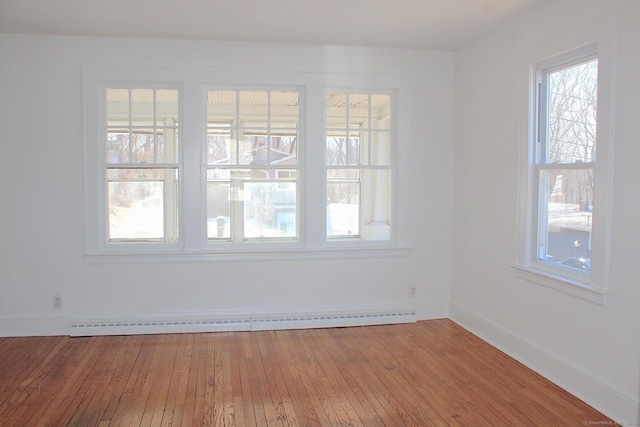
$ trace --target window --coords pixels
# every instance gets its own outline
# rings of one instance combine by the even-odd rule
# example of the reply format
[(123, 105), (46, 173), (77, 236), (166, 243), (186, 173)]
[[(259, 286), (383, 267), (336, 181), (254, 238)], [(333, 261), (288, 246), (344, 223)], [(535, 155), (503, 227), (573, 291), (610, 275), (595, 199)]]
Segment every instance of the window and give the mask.
[(298, 91), (228, 90), (208, 90), (207, 103), (207, 236), (210, 241), (272, 241), (285, 240), (294, 241), (298, 239), (298, 184), (299, 168), (298, 157), (299, 133), (299, 95)]
[(105, 91), (106, 133), (104, 172), (107, 188), (107, 208), (108, 212), (107, 241), (112, 242), (177, 242), (179, 237), (178, 228), (178, 178), (180, 174), (179, 149), (179, 93), (178, 89), (106, 87)]
[[(522, 75), (527, 77), (527, 102), (523, 102), (523, 116), (528, 126), (523, 134), (523, 154), (521, 158), (520, 207), (517, 260), (515, 266), (520, 277), (527, 281), (562, 291), (602, 305), (606, 302), (609, 252), (612, 157), (613, 138), (611, 133), (612, 67), (613, 60), (610, 35), (605, 22), (566, 35), (560, 40), (533, 47), (523, 54)], [(550, 46), (564, 53), (552, 54)], [(586, 38), (590, 39), (590, 43), (579, 43)], [(577, 44), (582, 46), (570, 48), (569, 44)]]
[(564, 268), (581, 270), (588, 272), (591, 268), (591, 242), (594, 208), (596, 155), (598, 72), (598, 60), (595, 52), (588, 52), (583, 56), (572, 57), (565, 61), (540, 66), (537, 71), (538, 107), (535, 175), (537, 182), (537, 213), (537, 260), (554, 264)]
[[(85, 159), (85, 203), (87, 259), (93, 262), (121, 262), (205, 259), (262, 259), (297, 258), (359, 257), (371, 255), (397, 256), (410, 245), (409, 140), (396, 144), (396, 133), (409, 134), (409, 80), (405, 77), (255, 70), (158, 68), (84, 67), (83, 80)], [(328, 87), (351, 88), (332, 91)], [(405, 173), (397, 174), (400, 165)]]
[(391, 193), (393, 174), (391, 112), (391, 95), (385, 94), (331, 92), (327, 94), (325, 103), (327, 201), (327, 239), (348, 238), (360, 238), (366, 240), (389, 240), (391, 236)]

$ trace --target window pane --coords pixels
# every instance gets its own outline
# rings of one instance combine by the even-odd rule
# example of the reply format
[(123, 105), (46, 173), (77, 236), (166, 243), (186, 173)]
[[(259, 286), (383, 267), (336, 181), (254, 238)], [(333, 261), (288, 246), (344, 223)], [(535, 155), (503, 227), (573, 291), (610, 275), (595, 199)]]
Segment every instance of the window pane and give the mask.
[(177, 162), (178, 156), (178, 117), (179, 109), (178, 90), (156, 90), (156, 139), (155, 156), (154, 161), (158, 163), (166, 162), (171, 163)]
[(286, 92), (271, 92), (271, 106), (270, 117), (271, 127), (297, 127), (299, 120), (299, 94), (296, 92), (288, 91)]
[(368, 223), (372, 221), (381, 222), (379, 221), (389, 222), (389, 217), (391, 186), (391, 174), (390, 170), (378, 169), (366, 169), (361, 172), (362, 179), (361, 200), (363, 207), (362, 218), (364, 223)]
[(210, 90), (208, 93), (208, 99), (207, 108), (208, 122), (212, 121), (223, 120), (230, 122), (236, 118), (237, 110), (236, 112), (237, 100), (237, 92), (228, 90)]
[(231, 199), (231, 188), (229, 180), (215, 180), (211, 179), (207, 181), (207, 235), (209, 239), (230, 239), (231, 233), (230, 225), (231, 217), (231, 207), (230, 203)]
[(357, 165), (360, 161), (360, 132), (352, 131), (348, 133), (349, 137), (347, 138), (345, 132), (335, 131), (329, 131), (327, 136), (326, 145), (326, 161), (327, 165)]
[(130, 151), (130, 135), (128, 129), (113, 129), (108, 132), (107, 139), (107, 163), (129, 163), (131, 158)]
[(250, 129), (245, 131), (244, 135), (240, 142), (241, 154), (241, 164), (254, 165), (297, 165), (297, 134), (295, 130), (291, 129), (273, 129), (270, 134), (266, 129)]
[(595, 161), (596, 145), (597, 91), (598, 61), (594, 60), (589, 62), (560, 70), (548, 74), (548, 136), (547, 163), (564, 163), (587, 162)]
[(264, 165), (268, 163), (267, 146), (268, 142), (265, 130), (261, 132), (257, 130), (252, 130), (252, 132), (244, 134), (240, 141), (240, 159), (239, 163), (245, 165)]
[(106, 90), (107, 116), (107, 127), (113, 127), (122, 126), (129, 127), (129, 89), (114, 89), (110, 88)]
[(297, 131), (294, 129), (272, 129), (269, 141), (270, 153), (269, 160), (269, 164), (286, 165), (297, 165)]
[(154, 125), (154, 89), (131, 89), (131, 126), (141, 126), (150, 127)]
[(327, 237), (359, 236), (360, 203), (360, 172), (356, 169), (349, 169), (345, 170), (337, 169), (332, 169), (327, 171)]
[(268, 92), (262, 91), (239, 91), (239, 119), (243, 127), (246, 123), (253, 126), (268, 127), (268, 118), (269, 96)]
[(156, 129), (154, 162), (159, 163), (176, 163), (178, 160), (178, 147), (179, 143), (178, 130), (177, 128), (161, 128)]
[(357, 94), (351, 93), (349, 96), (349, 125), (352, 127), (358, 127), (366, 129), (369, 129), (369, 121), (370, 117), (369, 112), (369, 95), (365, 94)]
[(131, 136), (130, 157), (130, 162), (135, 163), (155, 163), (156, 153), (155, 136), (153, 133), (153, 128), (148, 130), (142, 130), (134, 132)]
[(108, 169), (108, 198), (109, 216), (108, 238), (112, 241), (128, 240), (168, 241), (177, 237), (177, 169)]
[(371, 129), (390, 130), (391, 106), (391, 95), (385, 95), (375, 94), (371, 96), (372, 113)]
[(296, 182), (288, 182), (268, 181), (266, 182), (246, 182), (244, 188), (245, 193), (244, 214), (244, 234), (246, 238), (269, 238), (296, 237)]
[(178, 126), (179, 107), (178, 90), (172, 89), (158, 89), (156, 92), (156, 107), (155, 116), (157, 122), (157, 126), (164, 127)]
[(347, 128), (347, 94), (328, 94), (326, 98), (326, 119), (328, 128), (336, 128), (343, 129)]
[(368, 148), (371, 150), (370, 157), (370, 165), (376, 165), (383, 166), (391, 164), (391, 137), (390, 132), (371, 131), (371, 140)]
[(591, 254), (591, 236), (592, 226), (594, 170), (590, 169), (567, 170), (557, 169), (540, 171), (539, 181), (540, 195), (540, 233), (539, 237), (540, 247), (538, 255), (540, 259), (583, 270), (590, 270)]
[(178, 117), (179, 109), (178, 90), (168, 89), (107, 89), (107, 142), (106, 157), (108, 163), (176, 163), (178, 159)]
[(297, 170), (275, 169), (260, 170), (256, 169), (209, 169), (207, 173), (207, 222), (208, 238), (234, 241), (253, 240), (285, 240), (290, 241), (297, 238)]
[(223, 123), (221, 123), (207, 128), (207, 164), (226, 164), (235, 163), (235, 157), (236, 147), (235, 140), (231, 138), (231, 128)]

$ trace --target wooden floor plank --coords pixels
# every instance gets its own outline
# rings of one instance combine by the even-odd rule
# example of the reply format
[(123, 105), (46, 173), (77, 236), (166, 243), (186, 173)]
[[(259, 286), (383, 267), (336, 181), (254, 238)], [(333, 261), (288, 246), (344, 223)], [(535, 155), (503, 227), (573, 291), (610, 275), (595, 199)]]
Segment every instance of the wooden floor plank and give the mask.
[(204, 411), (204, 400), (203, 393), (206, 385), (206, 343), (211, 340), (211, 334), (196, 334), (194, 337), (194, 347), (189, 369), (190, 369), (184, 405), (184, 412), (182, 418), (182, 425), (199, 425), (198, 422), (202, 422)]
[(265, 334), (265, 344), (263, 348), (264, 353), (260, 355), (269, 375), (269, 381), (271, 385), (269, 388), (272, 400), (277, 406), (279, 414), (284, 424), (293, 427), (301, 425), (300, 421), (298, 420), (289, 389), (286, 384), (285, 376), (291, 375), (286, 367), (288, 363), (285, 359), (281, 364), (276, 349), (281, 345), (279, 336), (274, 330)]
[(73, 338), (63, 337), (0, 338), (0, 425), (15, 426), (45, 425), (78, 426), (311, 426), (462, 426), (487, 425), (510, 426), (550, 425), (581, 425), (585, 422), (614, 423), (597, 411), (449, 320), (433, 320), (410, 324), (328, 329)]
[(187, 383), (189, 375), (189, 368), (192, 355), (193, 345), (193, 334), (180, 334), (178, 344), (178, 350), (168, 386), (168, 393), (165, 406), (160, 425), (163, 426), (179, 425), (182, 421), (182, 410), (185, 400)]
[[(102, 351), (100, 338), (88, 338), (81, 341), (72, 343), (62, 338), (66, 349), (60, 353), (56, 353), (56, 357), (52, 361), (52, 370), (47, 372), (55, 372), (51, 377), (52, 381), (40, 390), (36, 396), (37, 402), (29, 412), (28, 419), (15, 420), (13, 425), (29, 425), (38, 423), (55, 425), (63, 420), (69, 425), (73, 415), (79, 408), (83, 398), (81, 391), (82, 386), (87, 380), (96, 365), (100, 363), (100, 359), (94, 357)], [(56, 409), (50, 412), (49, 408)]]
[[(367, 426), (384, 425), (381, 419), (377, 417), (375, 411), (359, 387), (353, 387), (347, 382), (348, 372), (355, 368), (342, 353), (341, 351), (336, 351), (336, 338), (324, 330), (314, 330), (311, 335), (319, 345), (315, 348), (315, 352), (318, 356), (321, 363), (323, 375), (333, 384), (337, 395), (335, 400), (339, 402), (340, 410), (345, 412), (349, 419), (353, 420), (353, 425), (363, 425)], [(317, 339), (319, 335), (323, 336), (323, 339)]]
[[(249, 371), (249, 361), (253, 356), (252, 352), (246, 350), (250, 350), (249, 338), (251, 333), (245, 332), (235, 333), (236, 345), (236, 362), (237, 380), (235, 392), (235, 401), (239, 402), (243, 407), (237, 408), (236, 412), (243, 421), (245, 426), (250, 427), (258, 426), (258, 420), (254, 408), (257, 403), (253, 401), (253, 395), (251, 389), (251, 383)], [(241, 425), (238, 421), (237, 425)]]
[(77, 394), (80, 398), (81, 402), (78, 407), (77, 405), (69, 424), (74, 425), (98, 425), (101, 421), (111, 398), (109, 385), (112, 381), (114, 376), (123, 364), (122, 362), (125, 350), (125, 348), (122, 344), (122, 337), (114, 337), (114, 339), (100, 339), (107, 342), (104, 345), (98, 344), (99, 353), (96, 353), (92, 360), (97, 361), (103, 360), (107, 363), (97, 363), (90, 368), (90, 374), (80, 387)]
[(120, 342), (122, 355), (114, 361), (118, 365), (118, 369), (114, 373), (105, 391), (106, 405), (102, 415), (101, 422), (110, 423), (113, 419), (116, 413), (117, 408), (120, 406), (130, 379), (140, 366), (138, 360), (142, 347), (143, 336), (122, 336)]
[(11, 425), (10, 423), (21, 422), (25, 416), (29, 417), (31, 411), (26, 410), (32, 405), (37, 404), (42, 395), (40, 393), (53, 379), (51, 372), (57, 356), (59, 352), (64, 351), (64, 340), (60, 338), (56, 339), (49, 337), (43, 341), (43, 346), (37, 346), (28, 353), (22, 354), (23, 362), (18, 359), (13, 359), (13, 363), (6, 369), (13, 369), (15, 373), (8, 381), (8, 385), (0, 387), (5, 391), (0, 396), (0, 425)]
[(295, 415), (295, 420), (301, 425), (312, 427), (319, 427), (321, 424), (311, 399), (302, 381), (298, 370), (301, 365), (296, 354), (296, 342), (289, 331), (284, 332), (279, 331), (274, 333), (277, 341), (273, 343), (273, 351), (278, 363), (281, 367), (284, 384), (291, 401), (292, 409)]

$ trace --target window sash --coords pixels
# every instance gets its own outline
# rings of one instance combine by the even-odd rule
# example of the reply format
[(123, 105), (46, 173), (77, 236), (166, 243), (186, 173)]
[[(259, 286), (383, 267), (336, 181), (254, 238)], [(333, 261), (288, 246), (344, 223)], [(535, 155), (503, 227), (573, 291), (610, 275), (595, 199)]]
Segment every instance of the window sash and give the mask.
[(180, 245), (179, 221), (181, 208), (182, 164), (178, 137), (182, 115), (182, 90), (174, 85), (117, 85), (107, 83), (102, 85), (100, 101), (103, 105), (101, 118), (103, 131), (101, 135), (102, 180), (105, 188), (103, 208), (105, 226), (103, 230), (105, 245), (116, 247), (122, 244), (129, 247), (133, 245)]
[[(393, 228), (393, 182), (395, 178), (395, 148), (394, 139), (395, 125), (392, 119), (394, 110), (395, 95), (391, 93), (380, 93), (373, 91), (346, 92), (338, 90), (326, 90), (325, 95), (325, 186), (327, 193), (326, 223), (325, 238), (327, 242), (335, 242), (341, 239), (386, 240), (391, 241)], [(357, 171), (356, 176), (339, 176), (341, 171)], [(342, 195), (338, 194), (340, 186), (343, 186)], [(352, 193), (357, 193), (356, 202)]]
[[(288, 177), (277, 177), (282, 170), (258, 168), (247, 169), (233, 168), (208, 168), (207, 181), (207, 238), (210, 243), (219, 243), (266, 242), (270, 243), (287, 242), (297, 242), (299, 238), (300, 207), (299, 200), (299, 180), (291, 175), (292, 169), (287, 169)], [(252, 175), (257, 172), (267, 174), (263, 177)]]
[[(587, 65), (598, 61), (597, 52), (589, 51), (576, 56), (563, 57), (552, 63), (539, 64), (537, 74), (537, 145), (535, 171), (536, 210), (535, 233), (537, 237), (532, 241), (535, 245), (536, 262), (552, 264), (560, 269), (579, 269), (586, 272), (591, 271), (591, 247), (593, 204), (595, 162), (593, 156), (581, 158), (571, 154), (579, 144), (589, 144), (588, 131), (592, 132), (594, 138), (591, 149), (595, 152), (595, 136), (597, 123), (595, 117), (590, 117), (592, 123), (566, 122), (575, 118), (577, 112), (578, 120), (587, 120), (584, 115), (590, 113), (591, 101), (584, 103), (580, 97), (589, 95), (583, 92), (576, 93), (577, 88), (582, 91), (590, 89), (586, 86), (590, 80), (577, 81), (579, 71), (588, 72)], [(561, 145), (551, 145), (551, 138), (556, 137), (551, 131), (552, 124), (560, 131), (559, 125), (569, 126), (571, 140)], [(550, 157), (551, 149), (560, 150), (554, 157)], [(567, 157), (573, 162), (556, 161)], [(592, 208), (586, 213), (585, 203)], [(551, 84), (556, 75), (559, 82)], [(574, 84), (569, 89), (564, 84)], [(584, 248), (586, 240), (588, 248)], [(582, 129), (588, 133), (582, 134)], [(578, 109), (574, 109), (576, 102)]]

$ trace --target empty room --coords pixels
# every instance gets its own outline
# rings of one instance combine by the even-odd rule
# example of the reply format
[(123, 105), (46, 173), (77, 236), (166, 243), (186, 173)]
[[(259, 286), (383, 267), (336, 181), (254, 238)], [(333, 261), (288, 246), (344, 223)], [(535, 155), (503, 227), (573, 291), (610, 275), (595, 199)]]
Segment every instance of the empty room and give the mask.
[(640, 60), (640, 3), (636, 0), (235, 0), (112, 0), (0, 0), (0, 426), (234, 425), (239, 426), (430, 426), (637, 425), (640, 421), (640, 277), (633, 267), (640, 259)]

